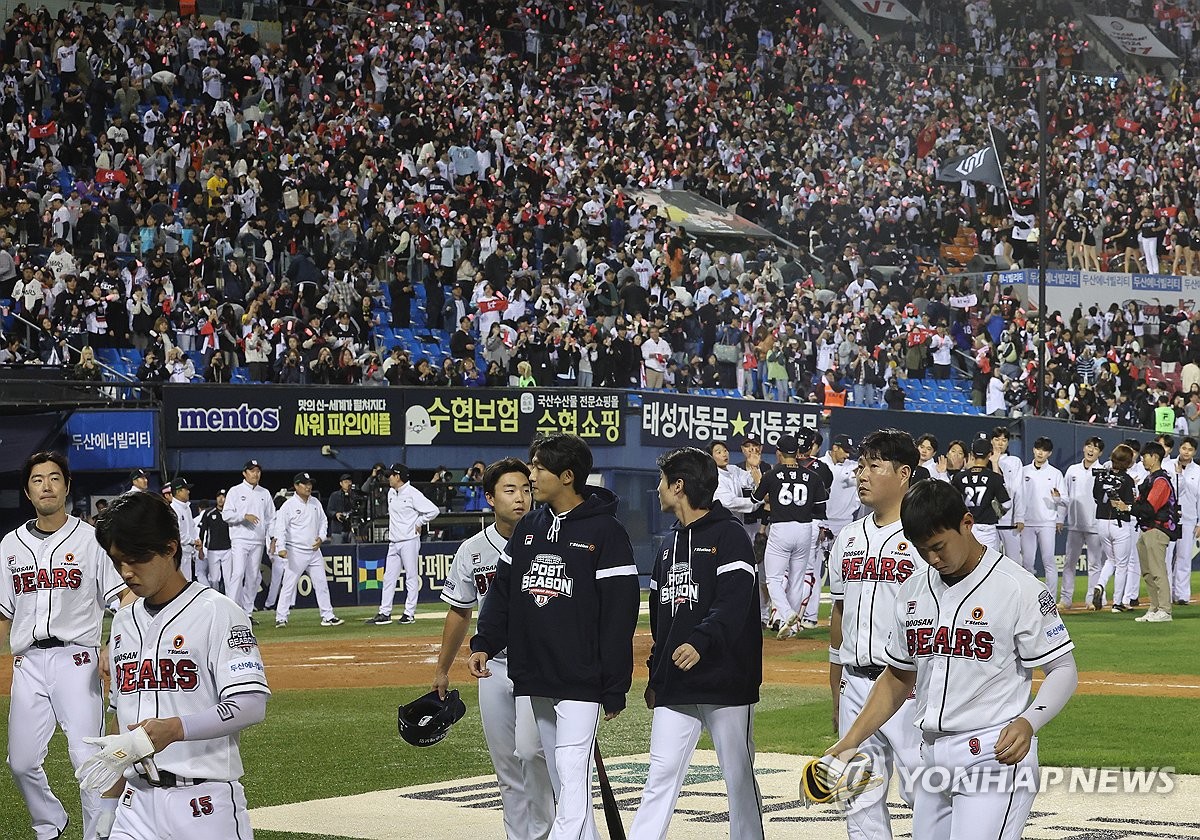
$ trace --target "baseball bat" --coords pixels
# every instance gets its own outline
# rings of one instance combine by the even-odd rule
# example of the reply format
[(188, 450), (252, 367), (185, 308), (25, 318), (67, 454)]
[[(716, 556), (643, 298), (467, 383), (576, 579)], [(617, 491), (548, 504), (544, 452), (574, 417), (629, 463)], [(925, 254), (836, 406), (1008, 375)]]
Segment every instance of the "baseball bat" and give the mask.
[(604, 814), (609, 834), (609, 840), (626, 840), (626, 836), (619, 810), (603, 761), (598, 742), (594, 741), (593, 753), (600, 789)]

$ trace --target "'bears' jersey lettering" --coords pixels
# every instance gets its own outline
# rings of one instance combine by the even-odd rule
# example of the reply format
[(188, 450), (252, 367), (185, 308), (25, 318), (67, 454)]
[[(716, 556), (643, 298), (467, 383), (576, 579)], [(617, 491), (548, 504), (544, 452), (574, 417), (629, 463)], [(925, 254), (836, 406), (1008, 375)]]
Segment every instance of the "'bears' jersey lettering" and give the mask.
[(952, 631), (946, 626), (933, 627), (926, 626), (906, 629), (906, 638), (909, 655), (915, 657), (944, 656), (985, 661), (992, 657), (994, 648), (994, 639), (991, 633), (986, 631), (972, 631), (961, 627)]
[(903, 583), (914, 573), (914, 564), (909, 558), (872, 557), (844, 557), (842, 564), (843, 581), (870, 581)]
[(195, 691), (199, 685), (197, 664), (189, 659), (174, 660), (164, 659), (121, 662), (117, 665), (118, 679), (118, 689), (123, 695), (142, 691)]
[(78, 590), (82, 585), (83, 580), (81, 568), (54, 568), (50, 570), (42, 569), (12, 574), (14, 592), (18, 595), (49, 589), (67, 589)]

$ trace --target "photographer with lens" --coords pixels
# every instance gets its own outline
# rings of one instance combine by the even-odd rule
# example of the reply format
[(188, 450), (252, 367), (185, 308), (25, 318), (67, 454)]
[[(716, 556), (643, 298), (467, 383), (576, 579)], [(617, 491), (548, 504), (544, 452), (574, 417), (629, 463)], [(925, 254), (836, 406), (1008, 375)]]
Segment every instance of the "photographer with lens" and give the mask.
[(326, 509), (329, 525), (329, 535), (333, 543), (340, 544), (348, 543), (353, 541), (354, 521), (353, 515), (356, 492), (353, 486), (353, 481), (351, 473), (342, 473), (339, 478), (339, 488), (331, 493), (326, 504)]

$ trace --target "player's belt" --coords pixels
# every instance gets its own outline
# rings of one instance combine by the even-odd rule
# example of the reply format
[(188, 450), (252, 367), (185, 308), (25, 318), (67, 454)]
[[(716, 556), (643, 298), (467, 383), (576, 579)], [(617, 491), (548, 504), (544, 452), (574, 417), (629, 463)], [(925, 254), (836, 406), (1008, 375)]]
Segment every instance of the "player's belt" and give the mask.
[(36, 640), (32, 642), (31, 647), (38, 649), (46, 649), (61, 648), (67, 646), (65, 641), (55, 638), (48, 638), (50, 639)]
[(196, 785), (206, 783), (209, 779), (201, 778), (187, 778), (178, 776), (171, 772), (155, 768), (156, 772), (152, 775), (144, 773), (137, 774), (150, 786), (160, 788), (172, 788)]
[(852, 675), (874, 681), (886, 670), (884, 666), (871, 666), (865, 667), (845, 666), (845, 670)]

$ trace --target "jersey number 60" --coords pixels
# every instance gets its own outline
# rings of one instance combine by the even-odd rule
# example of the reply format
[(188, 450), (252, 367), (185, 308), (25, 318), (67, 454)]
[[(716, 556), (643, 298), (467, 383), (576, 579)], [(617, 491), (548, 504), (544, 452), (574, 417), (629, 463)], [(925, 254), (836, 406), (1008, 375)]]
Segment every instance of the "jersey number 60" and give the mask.
[(786, 506), (794, 505), (802, 508), (807, 502), (807, 484), (797, 482), (790, 484), (782, 484), (777, 494), (779, 504)]

